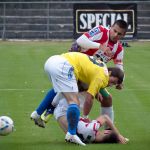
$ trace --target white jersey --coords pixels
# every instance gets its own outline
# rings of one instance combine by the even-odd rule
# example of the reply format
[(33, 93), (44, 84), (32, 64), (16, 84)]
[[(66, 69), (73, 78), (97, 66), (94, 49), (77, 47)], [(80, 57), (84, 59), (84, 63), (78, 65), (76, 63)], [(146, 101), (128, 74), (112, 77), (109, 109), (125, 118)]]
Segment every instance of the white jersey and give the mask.
[(81, 139), (83, 142), (90, 143), (94, 141), (96, 136), (96, 134), (100, 127), (100, 123), (98, 121), (94, 120), (91, 121), (93, 122), (86, 123), (88, 122), (84, 122), (83, 118), (80, 118), (80, 122), (79, 120), (77, 130), (78, 135)]

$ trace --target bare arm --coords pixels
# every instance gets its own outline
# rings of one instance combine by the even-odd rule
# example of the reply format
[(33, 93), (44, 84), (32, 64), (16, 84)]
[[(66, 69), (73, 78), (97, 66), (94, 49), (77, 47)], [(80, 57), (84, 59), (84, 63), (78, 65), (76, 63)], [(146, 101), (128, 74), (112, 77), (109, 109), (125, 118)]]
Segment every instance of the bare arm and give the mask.
[(86, 97), (83, 108), (83, 115), (86, 116), (89, 114), (93, 105), (93, 96), (87, 92), (86, 95)]
[(109, 126), (111, 130), (115, 131), (115, 133), (119, 134), (119, 132), (110, 119), (107, 115), (103, 115), (99, 117), (96, 119), (96, 120), (100, 122), (101, 126), (106, 124), (107, 125)]
[(113, 130), (115, 134), (116, 133), (120, 142), (120, 143), (125, 144), (127, 141), (127, 139), (122, 136), (119, 132), (117, 128), (115, 126), (107, 115), (103, 115), (99, 117), (96, 119), (96, 120), (100, 122), (102, 126), (103, 125), (105, 124), (107, 125), (111, 128), (112, 132)]

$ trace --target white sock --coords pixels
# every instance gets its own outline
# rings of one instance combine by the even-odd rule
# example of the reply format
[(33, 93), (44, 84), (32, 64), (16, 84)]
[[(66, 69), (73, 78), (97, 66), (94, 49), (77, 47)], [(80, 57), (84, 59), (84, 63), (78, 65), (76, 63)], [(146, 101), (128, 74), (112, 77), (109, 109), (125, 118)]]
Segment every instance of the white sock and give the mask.
[(40, 118), (40, 115), (36, 112), (38, 111), (34, 111), (33, 113), (32, 111), (31, 118), (36, 119)]
[(113, 106), (109, 107), (101, 107), (101, 115), (104, 115), (105, 114), (109, 116), (113, 123), (114, 123), (114, 115)]

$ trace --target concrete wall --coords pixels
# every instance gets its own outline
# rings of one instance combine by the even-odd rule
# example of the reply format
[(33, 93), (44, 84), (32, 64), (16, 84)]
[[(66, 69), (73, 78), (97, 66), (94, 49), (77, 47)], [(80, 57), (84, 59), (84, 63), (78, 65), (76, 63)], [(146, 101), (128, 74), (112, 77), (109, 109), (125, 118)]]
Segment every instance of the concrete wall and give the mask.
[[(5, 39), (73, 39), (73, 4), (75, 3), (92, 2), (90, 1), (81, 0), (79, 1), (60, 1), (56, 0), (44, 2), (36, 2), (33, 0), (33, 2), (25, 2), (21, 1), (17, 2), (9, 2), (11, 1), (0, 2), (0, 38)], [(150, 1), (131, 1), (133, 4), (133, 2), (137, 3), (137, 38), (140, 39), (150, 39)], [(105, 2), (106, 4), (106, 1), (94, 1), (97, 2)], [(122, 1), (118, 1), (118, 3), (120, 2), (124, 2)], [(107, 1), (109, 2), (107, 3), (111, 2), (113, 1)], [(130, 1), (127, 2), (130, 3)], [(126, 2), (128, 1), (123, 1)]]

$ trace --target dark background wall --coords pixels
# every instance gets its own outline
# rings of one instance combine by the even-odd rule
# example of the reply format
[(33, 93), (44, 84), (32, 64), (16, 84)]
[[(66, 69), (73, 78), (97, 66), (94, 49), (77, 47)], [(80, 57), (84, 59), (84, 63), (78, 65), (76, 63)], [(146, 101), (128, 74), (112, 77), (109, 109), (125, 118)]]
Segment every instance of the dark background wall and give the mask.
[(75, 1), (69, 0), (50, 0), (40, 1), (38, 2), (35, 0), (28, 1), (22, 0), (15, 1), (11, 0), (0, 0), (0, 38), (5, 39), (73, 39), (73, 4), (76, 3), (93, 3), (106, 2), (110, 3), (114, 2), (121, 3), (119, 2), (132, 3), (137, 3), (137, 39), (150, 39), (150, 1), (137, 1), (131, 0), (125, 1), (119, 0), (121, 1), (106, 1), (108, 0), (103, 1), (97, 0), (99, 1), (91, 1), (79, 0)]

